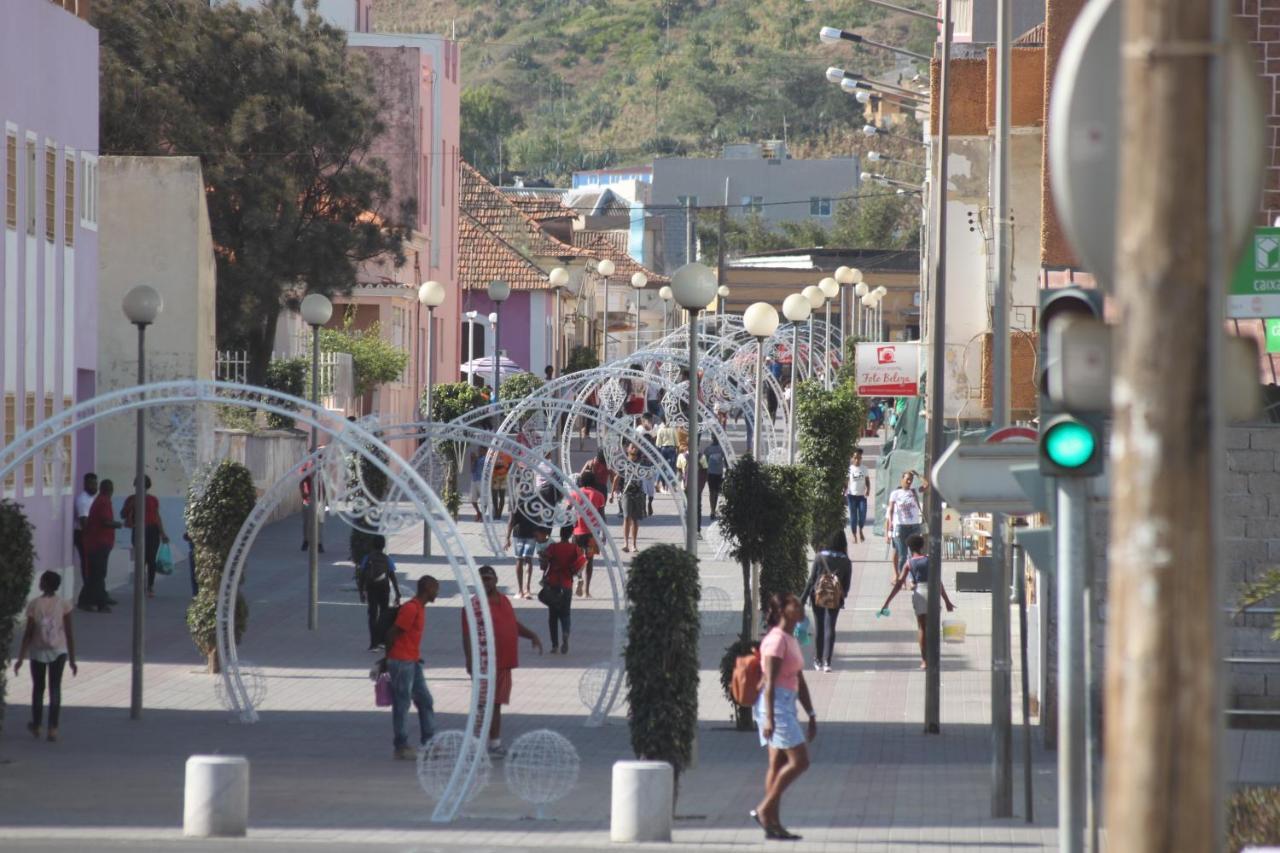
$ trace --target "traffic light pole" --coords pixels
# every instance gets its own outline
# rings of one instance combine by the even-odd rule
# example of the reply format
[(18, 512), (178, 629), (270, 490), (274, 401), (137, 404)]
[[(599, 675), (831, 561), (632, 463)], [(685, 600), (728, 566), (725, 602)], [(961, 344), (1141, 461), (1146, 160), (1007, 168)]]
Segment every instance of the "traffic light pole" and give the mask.
[(1086, 563), (1086, 497), (1088, 479), (1081, 477), (1058, 477), (1056, 530), (1057, 538), (1058, 674), (1058, 844), (1061, 851), (1082, 851), (1086, 798), (1086, 765), (1085, 718), (1088, 702), (1085, 673), (1086, 655), (1084, 640), (1084, 582)]

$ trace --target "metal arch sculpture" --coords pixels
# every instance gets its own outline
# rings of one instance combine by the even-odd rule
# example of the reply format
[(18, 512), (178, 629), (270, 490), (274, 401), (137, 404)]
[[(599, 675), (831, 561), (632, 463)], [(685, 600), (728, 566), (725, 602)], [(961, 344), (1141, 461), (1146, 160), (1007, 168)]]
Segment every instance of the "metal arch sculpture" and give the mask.
[[(385, 440), (426, 439), (409, 464), (416, 467), (425, 465), (426, 455), (432, 452), (435, 443), (445, 440), (484, 444), (493, 450), (511, 455), (514, 467), (525, 467), (557, 488), (561, 496), (560, 502), (568, 501), (574, 514), (582, 517), (589, 531), (600, 545), (604, 569), (610, 585), (614, 618), (614, 633), (609, 671), (587, 722), (588, 727), (602, 724), (615, 703), (622, 683), (621, 665), (626, 626), (627, 612), (622, 600), (624, 581), (620, 554), (603, 515), (590, 502), (581, 498), (571, 475), (550, 461), (540, 449), (527, 446), (509, 436), (453, 422), (443, 424), (427, 422), (394, 425), (384, 432)], [(401, 497), (394, 485), (387, 495), (388, 503), (396, 503)], [(548, 522), (555, 520), (549, 518), (534, 520)]]
[[(63, 410), (21, 434), (0, 450), (0, 480), (61, 438), (106, 418), (126, 412), (173, 405), (216, 404), (244, 407), (289, 417), (331, 435), (337, 443), (363, 455), (369, 449), (386, 453), (385, 461), (370, 451), (367, 457), (409, 496), (443, 541), (454, 547), (445, 549), (457, 583), (465, 596), (483, 588), (477, 573), (454, 525), (434, 523), (433, 512), (444, 515), (439, 499), (403, 459), (358, 425), (343, 421), (336, 423), (329, 413), (305, 400), (255, 386), (209, 380), (183, 380), (153, 383), (109, 392)], [(478, 664), (467, 721), (467, 737), (475, 742), (454, 767), (448, 793), (437, 805), (431, 819), (442, 822), (452, 821), (462, 804), (457, 793), (467, 789), (483, 754), (480, 732), (487, 732), (492, 712), (494, 655), (492, 622), (486, 599), (481, 595), (480, 618), (486, 645), (481, 649), (473, 608), (464, 608), (471, 630), (472, 653)], [(239, 579), (224, 575), (218, 595), (218, 630), (226, 628), (229, 614), (233, 614)], [(482, 683), (485, 702), (479, 709)]]

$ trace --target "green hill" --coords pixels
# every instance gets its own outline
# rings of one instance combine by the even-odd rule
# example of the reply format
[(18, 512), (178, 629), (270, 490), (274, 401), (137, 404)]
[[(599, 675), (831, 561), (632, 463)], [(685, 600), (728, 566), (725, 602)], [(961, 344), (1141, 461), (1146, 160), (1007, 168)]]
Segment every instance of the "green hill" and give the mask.
[(463, 47), (463, 155), (488, 175), (503, 167), (562, 182), (575, 169), (642, 163), (656, 155), (715, 154), (723, 143), (785, 137), (794, 156), (823, 156), (862, 150), (860, 105), (822, 77), (828, 64), (872, 74), (888, 73), (895, 61), (893, 53), (847, 44), (823, 46), (816, 37), (822, 25), (839, 26), (924, 53), (930, 52), (931, 29), (927, 22), (887, 12), (859, 0), (828, 0), (813, 4), (793, 0), (441, 0), (378, 0), (374, 13), (376, 30), (455, 33)]

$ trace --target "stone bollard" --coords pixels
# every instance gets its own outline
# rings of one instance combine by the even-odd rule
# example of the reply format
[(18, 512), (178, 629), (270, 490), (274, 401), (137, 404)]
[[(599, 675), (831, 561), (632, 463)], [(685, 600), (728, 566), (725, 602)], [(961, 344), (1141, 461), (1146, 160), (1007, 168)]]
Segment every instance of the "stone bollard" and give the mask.
[(612, 777), (611, 826), (611, 842), (637, 842), (672, 841), (674, 778), (672, 765), (661, 761), (617, 761), (613, 766)]
[(249, 803), (249, 762), (242, 756), (195, 755), (186, 760), (183, 835), (190, 837), (230, 837), (246, 835)]

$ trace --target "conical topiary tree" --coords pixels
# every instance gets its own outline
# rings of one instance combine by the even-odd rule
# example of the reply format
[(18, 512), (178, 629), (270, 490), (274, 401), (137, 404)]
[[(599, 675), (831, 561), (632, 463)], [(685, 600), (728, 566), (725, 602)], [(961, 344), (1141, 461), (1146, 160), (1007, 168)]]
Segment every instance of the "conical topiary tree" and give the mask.
[(32, 585), (36, 555), (34, 550), (32, 528), (19, 504), (6, 500), (0, 502), (0, 733), (3, 729), (6, 685), (6, 674), (9, 669), (8, 656), (13, 645), (12, 641), (18, 615), (24, 608)]
[[(206, 656), (210, 673), (217, 673), (220, 667), (216, 638), (216, 613), (218, 592), (226, 562), (238, 533), (256, 503), (257, 495), (251, 473), (245, 466), (228, 459), (216, 464), (207, 477), (200, 480), (202, 488), (190, 490), (185, 512), (187, 532), (194, 545), (199, 592), (188, 607), (187, 624), (196, 647)], [(235, 623), (237, 644), (243, 635), (248, 617), (248, 605), (237, 589)]]
[(699, 603), (701, 591), (696, 558), (674, 545), (656, 545), (642, 551), (634, 560), (627, 579), (626, 594), (630, 608), (625, 656), (628, 690), (630, 732), (633, 751), (639, 759), (670, 762), (677, 777), (690, 763), (696, 730), (700, 631)]

